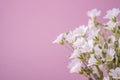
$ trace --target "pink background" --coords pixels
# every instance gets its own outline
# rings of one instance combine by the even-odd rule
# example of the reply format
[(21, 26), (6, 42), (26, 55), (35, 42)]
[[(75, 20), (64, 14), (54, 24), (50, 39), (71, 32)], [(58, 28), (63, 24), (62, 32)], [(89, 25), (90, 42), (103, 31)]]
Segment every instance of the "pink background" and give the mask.
[(69, 69), (67, 67), (69, 61), (67, 57), (67, 56), (71, 52), (64, 47), (57, 45), (53, 45), (52, 42), (56, 37), (56, 36), (62, 32), (64, 32), (75, 28), (82, 24), (87, 24), (88, 17), (86, 16), (86, 12), (91, 9), (96, 8), (101, 9), (104, 13), (101, 15), (105, 15), (104, 12), (108, 9), (110, 9), (114, 7), (116, 8), (120, 8), (120, 0), (0, 0), (0, 80), (85, 80), (85, 78), (80, 76), (77, 74), (71, 74), (69, 73)]

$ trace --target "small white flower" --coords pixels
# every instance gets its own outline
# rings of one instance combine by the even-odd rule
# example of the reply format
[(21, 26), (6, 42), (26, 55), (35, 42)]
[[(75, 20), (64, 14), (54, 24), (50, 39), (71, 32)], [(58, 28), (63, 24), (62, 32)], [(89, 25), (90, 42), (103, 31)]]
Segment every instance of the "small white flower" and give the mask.
[(115, 68), (117, 69), (111, 69), (109, 75), (113, 77), (112, 78), (116, 79), (120, 79), (120, 67)]
[(116, 23), (112, 22), (114, 21), (109, 21), (109, 23), (108, 21), (106, 25), (108, 26), (104, 28), (107, 28), (105, 29), (112, 30), (116, 25)]
[(108, 76), (106, 77), (104, 77), (103, 80), (110, 80)]
[(95, 54), (100, 57), (102, 57), (102, 49), (99, 48), (99, 45), (96, 45), (94, 48)]
[(107, 50), (106, 59), (106, 61), (112, 61), (114, 57), (115, 52), (114, 49), (110, 48)]
[(82, 64), (82, 63), (78, 58), (77, 60), (76, 58), (72, 60), (70, 64), (69, 62), (68, 68), (70, 69), (70, 73), (75, 73), (73, 72), (78, 73), (80, 71)]
[(92, 20), (89, 20), (88, 27), (87, 35), (88, 39), (95, 38), (93, 37), (97, 36), (100, 31), (100, 29), (96, 27), (95, 26), (93, 22), (92, 24)]
[(119, 8), (115, 9), (117, 8), (113, 8), (112, 10), (108, 10), (107, 13), (107, 14), (104, 18), (110, 19), (111, 20), (116, 17), (117, 17), (120, 12)]
[(100, 16), (101, 11), (96, 9), (92, 9), (94, 10), (88, 11), (87, 15), (92, 18), (99, 16)]
[(81, 50), (79, 49), (75, 49), (72, 54), (71, 53), (70, 59), (73, 58), (77, 58), (81, 52)]
[(65, 40), (69, 43), (73, 43), (75, 41), (75, 37), (72, 31), (71, 31), (65, 35)]
[(63, 39), (64, 35), (63, 33), (59, 35), (56, 40), (53, 41), (53, 43), (63, 44), (61, 43), (63, 43)]
[(91, 52), (93, 48), (93, 45), (94, 43), (92, 39), (88, 40), (82, 47), (82, 49), (83, 47), (82, 52)]
[(100, 31), (100, 29), (94, 28), (89, 28), (88, 34), (87, 37), (88, 41), (89, 39), (93, 39), (96, 35), (97, 36)]
[(83, 25), (77, 28), (73, 31), (74, 36), (84, 36), (88, 28), (89, 27), (85, 27), (85, 25)]
[(85, 44), (86, 40), (82, 37), (78, 38), (77, 39), (73, 44), (73, 45), (76, 49), (77, 47), (81, 47)]
[(98, 61), (96, 59), (94, 54), (91, 54), (89, 59), (88, 62), (88, 66), (96, 65)]

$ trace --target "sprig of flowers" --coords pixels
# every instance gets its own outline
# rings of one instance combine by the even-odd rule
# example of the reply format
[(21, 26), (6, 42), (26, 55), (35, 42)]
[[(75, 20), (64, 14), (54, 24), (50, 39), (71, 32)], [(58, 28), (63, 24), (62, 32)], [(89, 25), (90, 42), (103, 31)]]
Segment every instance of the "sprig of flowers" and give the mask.
[[(88, 11), (87, 15), (91, 18), (88, 21), (88, 25), (83, 25), (71, 31), (60, 34), (54, 42), (53, 40), (53, 43), (57, 43), (63, 45), (67, 45), (72, 52), (69, 57), (71, 60), (68, 67), (69, 68), (71, 73), (77, 73), (85, 76), (89, 79), (87, 80), (116, 80), (120, 79), (120, 23), (118, 19), (118, 14), (119, 16), (120, 11), (118, 8), (114, 8), (112, 9), (107, 11), (107, 14), (102, 18), (104, 19), (108, 19), (108, 22), (106, 23), (102, 23), (98, 21), (97, 22), (97, 17), (100, 16), (101, 12), (100, 10), (95, 9)], [(106, 73), (107, 73), (107, 75), (103, 74)], [(104, 69), (105, 71), (102, 70)]]

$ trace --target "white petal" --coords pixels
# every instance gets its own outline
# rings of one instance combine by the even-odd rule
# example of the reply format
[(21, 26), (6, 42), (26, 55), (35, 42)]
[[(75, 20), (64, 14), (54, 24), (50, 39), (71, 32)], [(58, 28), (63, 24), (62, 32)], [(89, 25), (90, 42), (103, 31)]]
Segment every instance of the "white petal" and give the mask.
[(61, 43), (63, 39), (64, 35), (63, 33), (59, 35), (56, 40), (53, 41), (53, 43)]
[(74, 73), (74, 72), (78, 73), (81, 68), (82, 64), (82, 62), (81, 61), (77, 59), (73, 59), (71, 62), (70, 64), (69, 62), (68, 68), (70, 69), (70, 73)]
[(97, 61), (94, 56), (94, 54), (89, 55), (91, 56), (88, 62), (88, 66), (94, 65), (98, 62)]
[(120, 12), (119, 8), (113, 8), (112, 10), (108, 10), (107, 13), (107, 14), (104, 18), (110, 19), (114, 19), (113, 18), (118, 16)]
[(82, 37), (81, 38), (77, 38), (76, 42), (73, 43), (73, 46), (76, 47), (81, 47), (85, 44), (86, 40)]
[(111, 76), (115, 79), (120, 79), (120, 68), (118, 67), (115, 69), (111, 69), (109, 75)]
[(87, 15), (92, 18), (99, 16), (100, 16), (101, 11), (96, 9), (92, 9), (91, 11), (88, 11)]
[(81, 52), (81, 50), (79, 49), (75, 49), (70, 57), (70, 59), (73, 58), (77, 58)]

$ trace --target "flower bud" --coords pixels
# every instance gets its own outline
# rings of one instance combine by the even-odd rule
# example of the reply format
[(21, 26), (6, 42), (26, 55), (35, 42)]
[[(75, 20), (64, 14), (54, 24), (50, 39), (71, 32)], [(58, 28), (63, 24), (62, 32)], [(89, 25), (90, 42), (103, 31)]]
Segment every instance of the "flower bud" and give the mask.
[(114, 42), (114, 46), (116, 49), (119, 45), (119, 42), (117, 41)]
[(60, 41), (62, 42), (59, 42), (59, 44), (64, 45), (64, 41)]
[(83, 56), (81, 54), (77, 57), (80, 59), (83, 59)]
[(79, 74), (83, 74), (84, 73), (83, 70), (79, 70)]
[(116, 28), (112, 28), (114, 29), (110, 30), (114, 33), (116, 32)]
[(117, 20), (115, 16), (113, 19), (112, 17), (112, 21), (115, 23)]
[(104, 45), (105, 50), (106, 49), (108, 49), (108, 44), (106, 42)]
[(106, 55), (106, 50), (102, 50), (102, 55), (105, 59)]

